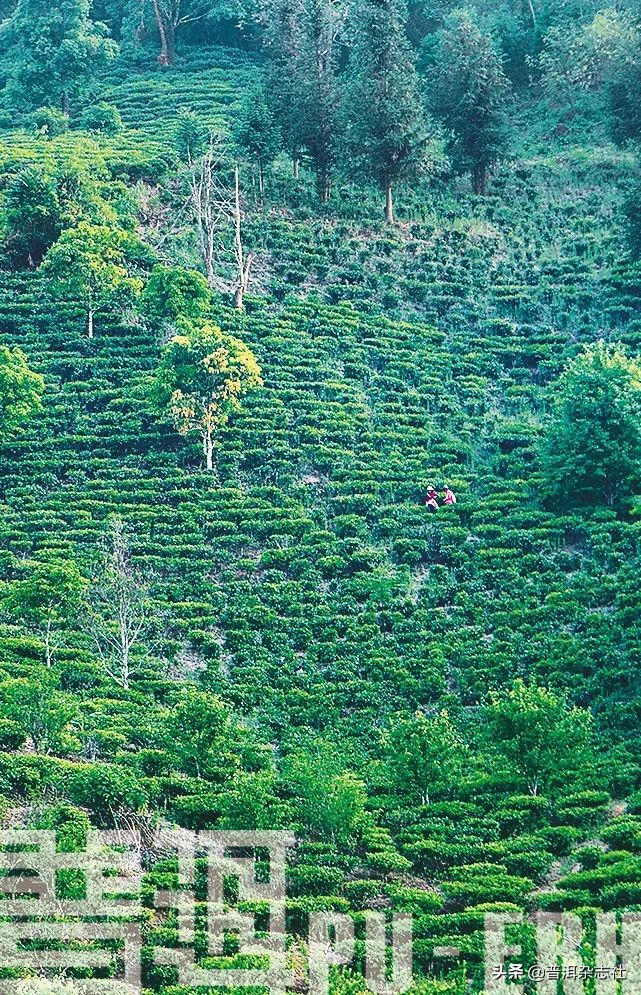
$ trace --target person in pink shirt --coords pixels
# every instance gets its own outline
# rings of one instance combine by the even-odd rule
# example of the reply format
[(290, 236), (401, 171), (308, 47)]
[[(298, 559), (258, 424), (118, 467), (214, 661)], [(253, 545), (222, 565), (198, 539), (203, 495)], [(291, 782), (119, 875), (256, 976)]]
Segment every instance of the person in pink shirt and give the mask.
[(451, 489), (446, 485), (444, 495), (444, 504), (450, 506), (456, 504), (457, 500), (455, 495)]

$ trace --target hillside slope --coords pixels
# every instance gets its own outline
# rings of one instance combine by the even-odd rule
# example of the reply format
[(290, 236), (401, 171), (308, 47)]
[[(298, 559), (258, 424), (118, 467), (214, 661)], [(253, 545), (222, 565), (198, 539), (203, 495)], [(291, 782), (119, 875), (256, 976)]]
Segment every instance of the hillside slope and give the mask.
[[(86, 633), (71, 622), (56, 651), (54, 674), (42, 671), (42, 640), (17, 618), (0, 620), (0, 667), (6, 680), (24, 677), (74, 713), (49, 749), (34, 753), (7, 713), (0, 728), (0, 789), (13, 807), (70, 802), (103, 826), (120, 810), (161, 814), (163, 818), (193, 828), (293, 825), (304, 838), (293, 879), (292, 921), (296, 930), (307, 911), (305, 880), (319, 907), (415, 909), (417, 915), (417, 958), (422, 969), (432, 968), (432, 947), (454, 942), (478, 965), (483, 908), (634, 906), (641, 896), (640, 820), (635, 819), (638, 774), (640, 522), (605, 507), (560, 515), (544, 504), (537, 450), (550, 396), (546, 388), (584, 342), (619, 340), (633, 351), (640, 348), (641, 274), (624, 254), (617, 212), (631, 161), (609, 146), (562, 150), (501, 167), (486, 199), (436, 186), (424, 197), (420, 190), (405, 199), (405, 211), (413, 220), (384, 226), (368, 201), (358, 221), (349, 188), (324, 212), (311, 209), (306, 179), (277, 204), (275, 193), (285, 187), (287, 164), (278, 166), (266, 211), (249, 210), (248, 236), (264, 265), (244, 315), (230, 309), (220, 296), (213, 305), (212, 319), (238, 335), (257, 353), (266, 387), (248, 400), (221, 437), (214, 476), (202, 470), (198, 442), (182, 438), (150, 412), (145, 380), (158, 362), (160, 327), (117, 313), (99, 322), (93, 341), (75, 302), (55, 304), (42, 274), (2, 272), (0, 281), (0, 344), (20, 345), (46, 379), (45, 413), (0, 449), (1, 579), (10, 582), (30, 560), (51, 551), (73, 558), (88, 576), (113, 515), (129, 527), (133, 555), (152, 587), (155, 614), (147, 645), (137, 647), (134, 677), (128, 690), (107, 676)], [(528, 795), (523, 780), (498, 759), (489, 768), (480, 758), (488, 690), (509, 686), (518, 676), (555, 689), (595, 714), (598, 749), (594, 792), (570, 788), (549, 799)], [(446, 708), (465, 731), (471, 759), (428, 806), (396, 799), (381, 774), (381, 734), (395, 714)], [(239, 724), (236, 737), (205, 774), (166, 739), (184, 700), (195, 688), (216, 695)], [(126, 150), (130, 140), (153, 160), (166, 154), (164, 87), (145, 78), (110, 88), (109, 97), (144, 136), (128, 132), (112, 142)], [(348, 770), (367, 793), (367, 818), (346, 828), (324, 821), (309, 799), (337, 789), (338, 780)], [(186, 74), (183, 91), (197, 108), (246, 71), (244, 56), (236, 69)], [(451, 484), (459, 503), (432, 515), (424, 506), (425, 486)], [(589, 850), (592, 866), (581, 869), (575, 847), (601, 834), (613, 852)], [(195, 261), (194, 248), (170, 237), (161, 250), (169, 260)], [(296, 758), (313, 758), (321, 773), (310, 789)], [(611, 807), (611, 796), (629, 797), (631, 815)], [(162, 992), (166, 977), (152, 970), (147, 984)], [(42, 716), (42, 690), (27, 703)], [(35, 156), (33, 139), (12, 135)]]

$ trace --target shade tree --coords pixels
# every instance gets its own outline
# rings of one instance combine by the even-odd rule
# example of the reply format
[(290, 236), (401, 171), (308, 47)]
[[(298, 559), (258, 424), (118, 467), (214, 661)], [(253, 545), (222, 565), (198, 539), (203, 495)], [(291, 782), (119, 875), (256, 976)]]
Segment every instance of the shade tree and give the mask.
[(41, 271), (47, 276), (53, 297), (75, 300), (82, 304), (87, 315), (87, 335), (93, 339), (96, 316), (112, 307), (132, 305), (143, 289), (143, 279), (133, 272), (134, 266), (132, 260), (141, 255), (142, 247), (137, 236), (120, 228), (103, 225), (95, 225), (82, 221), (74, 228), (66, 230), (47, 254)]
[(622, 500), (633, 491), (641, 479), (641, 363), (635, 358), (629, 357), (621, 347), (600, 341), (583, 349), (575, 359), (571, 360), (551, 390), (552, 410), (541, 444), (541, 456), (547, 494), (559, 505), (606, 503), (611, 506)]
[(469, 10), (461, 10), (454, 13), (441, 34), (434, 67), (430, 75), (430, 97), (432, 109), (440, 118), (447, 133), (451, 136), (448, 142), (449, 153), (455, 167), (462, 173), (471, 173), (473, 188), (476, 194), (485, 194), (488, 170), (508, 149), (508, 132), (506, 126), (506, 112), (510, 98), (510, 87), (492, 38), (481, 30)]
[(34, 751), (41, 754), (63, 753), (78, 744), (74, 739), (71, 726), (77, 715), (77, 706), (72, 696), (60, 691), (54, 672), (48, 669), (33, 669), (28, 678), (10, 679), (0, 685), (0, 714), (20, 729), (24, 740), (29, 740)]
[(82, 220), (103, 223), (115, 220), (115, 212), (105, 200), (97, 184), (89, 175), (85, 167), (73, 160), (56, 164), (49, 161), (24, 167), (9, 180), (4, 197), (4, 224), (3, 239), (6, 252), (13, 266), (37, 266), (64, 230), (77, 224)]
[(393, 790), (406, 797), (409, 803), (428, 805), (436, 792), (447, 790), (460, 776), (466, 752), (462, 739), (448, 712), (444, 710), (430, 717), (420, 710), (410, 716), (397, 716), (384, 732), (382, 741), (386, 773)]
[(89, 581), (83, 622), (107, 674), (125, 690), (129, 689), (133, 678), (137, 672), (135, 654), (136, 650), (144, 651), (144, 639), (154, 619), (150, 597), (151, 577), (133, 561), (129, 534), (121, 519), (114, 518), (109, 524), (101, 557)]
[(265, 171), (277, 156), (281, 146), (281, 137), (265, 93), (264, 88), (253, 88), (246, 94), (234, 125), (233, 136), (235, 147), (240, 156), (256, 167), (258, 175), (258, 188), (260, 205), (264, 203), (265, 185)]
[(3, 602), (10, 614), (15, 616), (42, 639), (46, 666), (51, 667), (59, 636), (77, 615), (81, 604), (85, 583), (75, 562), (67, 559), (51, 557), (27, 564), (27, 576), (10, 584)]
[(185, 323), (182, 333), (172, 337), (164, 349), (161, 360), (151, 385), (151, 396), (160, 413), (170, 418), (181, 435), (198, 434), (201, 438), (206, 468), (211, 471), (214, 465), (213, 455), (218, 433), (233, 413), (240, 410), (241, 399), (247, 392), (262, 387), (261, 371), (255, 356), (247, 346), (236, 337), (223, 333), (218, 327), (206, 322), (198, 323)]
[(0, 345), (0, 439), (8, 435), (21, 425), (42, 412), (42, 398), (45, 387), (45, 382), (42, 376), (30, 369), (26, 356), (20, 348)]
[(91, 0), (62, 0), (55, 4), (40, 0), (19, 0), (12, 14), (2, 25), (2, 39), (5, 49), (5, 62), (8, 72), (5, 96), (9, 104), (27, 110), (50, 104), (68, 114), (71, 103), (77, 100), (100, 68), (117, 55), (117, 44), (109, 37), (106, 25), (90, 20)]
[(179, 31), (186, 26), (203, 20), (211, 10), (212, 4), (211, 0), (151, 0), (151, 5), (153, 12), (160, 42), (160, 52), (158, 56), (158, 61), (163, 67), (173, 66), (176, 55), (176, 36)]
[(176, 266), (157, 265), (153, 269), (147, 282), (140, 302), (142, 312), (147, 318), (174, 325), (182, 318), (195, 319), (204, 318), (211, 305), (211, 292), (205, 278), (200, 272)]
[(406, 34), (407, 11), (403, 0), (366, 0), (359, 9), (344, 98), (347, 141), (352, 164), (362, 174), (378, 183), (385, 193), (385, 216), (390, 223), (394, 220), (393, 188), (400, 180), (413, 180), (442, 164), (443, 158), (439, 143), (427, 120), (421, 95), (413, 51)]
[(571, 706), (561, 694), (532, 682), (528, 684), (519, 678), (510, 689), (491, 693), (489, 705), (485, 711), (487, 741), (491, 748), (499, 752), (524, 779), (528, 792), (534, 796), (573, 787), (587, 778), (593, 759), (592, 747), (593, 731), (592, 715), (589, 709)]

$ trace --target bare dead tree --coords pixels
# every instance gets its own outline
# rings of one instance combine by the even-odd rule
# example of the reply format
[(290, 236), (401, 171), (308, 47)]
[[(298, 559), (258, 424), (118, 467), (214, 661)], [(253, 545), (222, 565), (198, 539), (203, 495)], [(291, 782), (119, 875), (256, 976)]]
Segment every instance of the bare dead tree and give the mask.
[(250, 273), (253, 257), (251, 253), (245, 254), (242, 236), (242, 218), (240, 200), (239, 175), (239, 168), (237, 164), (234, 169), (234, 200), (233, 204), (234, 224), (234, 253), (238, 275), (238, 283), (235, 294), (235, 307), (239, 310), (244, 310), (244, 296), (248, 289)]
[(199, 241), (199, 245), (209, 285), (213, 288), (216, 283), (215, 261), (223, 249), (222, 230), (229, 215), (229, 195), (221, 180), (223, 153), (219, 139), (211, 134), (208, 149), (199, 161), (191, 164), (189, 183)]
[[(207, 152), (196, 162), (191, 163), (189, 179), (190, 195), (198, 236), (201, 255), (210, 287), (233, 292), (235, 307), (240, 310), (244, 310), (244, 298), (249, 286), (250, 272), (255, 258), (245, 250), (242, 226), (243, 219), (239, 167), (234, 167), (232, 184), (230, 188), (225, 152), (220, 140), (211, 134)], [(234, 277), (230, 284), (217, 273), (217, 264), (224, 263), (230, 253), (233, 258)]]
[(101, 565), (100, 571), (90, 587), (88, 610), (85, 626), (93, 640), (106, 672), (125, 689), (129, 689), (133, 674), (132, 651), (144, 634), (148, 622), (149, 586), (142, 572), (132, 564), (129, 541), (122, 521), (116, 518), (111, 524), (108, 549)]

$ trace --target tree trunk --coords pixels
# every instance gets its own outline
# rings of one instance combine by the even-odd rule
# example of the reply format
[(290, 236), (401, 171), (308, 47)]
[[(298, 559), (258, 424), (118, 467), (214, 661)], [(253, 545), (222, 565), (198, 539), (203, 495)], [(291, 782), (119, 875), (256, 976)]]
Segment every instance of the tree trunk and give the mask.
[(69, 114), (69, 103), (68, 92), (64, 91), (61, 98), (61, 107), (62, 113), (68, 116)]
[(245, 255), (242, 237), (241, 213), (239, 183), (239, 168), (237, 164), (234, 171), (234, 251), (238, 272), (238, 282), (235, 292), (234, 303), (236, 310), (244, 310), (244, 294), (248, 291), (250, 271), (253, 259), (252, 254)]
[(166, 28), (167, 50), (167, 63), (170, 67), (175, 63), (175, 27), (173, 23), (169, 21)]
[(320, 193), (322, 203), (326, 204), (329, 200), (331, 192), (331, 178), (328, 169), (322, 169), (319, 179)]
[(170, 65), (168, 39), (164, 21), (158, 4), (158, 0), (153, 0), (154, 12), (161, 43), (161, 51), (158, 58), (159, 65), (166, 66)]
[(51, 669), (52, 663), (51, 636), (51, 628), (52, 626), (51, 617), (47, 618), (45, 637), (45, 659), (47, 668)]
[(296, 155), (293, 159), (293, 177), (296, 181), (299, 179), (300, 171), (300, 160)]
[(123, 653), (123, 657), (121, 661), (121, 684), (124, 690), (130, 690), (130, 677), (129, 654), (128, 649)]
[(203, 438), (203, 445), (207, 471), (213, 471), (213, 440), (211, 431), (208, 427)]
[(528, 0), (528, 6), (532, 22), (533, 30), (536, 32), (538, 29), (538, 27), (536, 15), (532, 0)]
[(87, 324), (88, 332), (88, 338), (91, 339), (94, 337), (94, 313), (92, 309), (89, 309), (88, 314), (88, 320)]
[(386, 180), (385, 188), (386, 194), (385, 215), (387, 222), (392, 223), (394, 222), (393, 197), (392, 188), (392, 184), (390, 180)]
[(473, 187), (474, 193), (480, 196), (484, 196), (486, 191), (487, 173), (485, 165), (478, 164), (474, 169), (473, 176)]
[(264, 206), (265, 182), (264, 177), (264, 166), (262, 162), (258, 162), (258, 167), (259, 195), (259, 200), (261, 208)]

